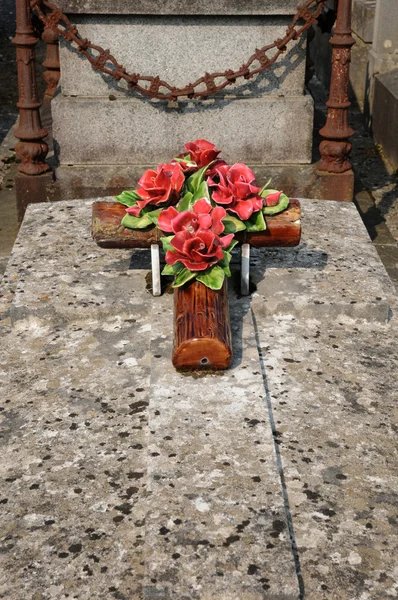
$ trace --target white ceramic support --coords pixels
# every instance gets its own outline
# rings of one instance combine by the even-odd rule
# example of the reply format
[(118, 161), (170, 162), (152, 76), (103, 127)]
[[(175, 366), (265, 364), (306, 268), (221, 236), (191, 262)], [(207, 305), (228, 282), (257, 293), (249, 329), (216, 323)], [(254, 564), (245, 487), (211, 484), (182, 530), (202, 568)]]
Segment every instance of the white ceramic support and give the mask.
[(160, 257), (159, 246), (156, 244), (151, 244), (151, 260), (152, 276), (152, 280), (153, 296), (161, 296), (161, 289), (160, 266)]
[(250, 259), (250, 244), (242, 244), (241, 249), (241, 294), (245, 296), (249, 295), (249, 281)]

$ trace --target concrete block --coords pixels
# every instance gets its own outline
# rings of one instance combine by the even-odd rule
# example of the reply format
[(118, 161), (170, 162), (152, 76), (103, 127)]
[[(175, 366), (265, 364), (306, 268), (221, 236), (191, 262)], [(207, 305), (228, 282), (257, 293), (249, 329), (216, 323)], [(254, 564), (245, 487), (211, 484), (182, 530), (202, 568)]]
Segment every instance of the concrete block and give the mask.
[[(289, 17), (216, 17), (194, 16), (181, 17), (139, 16), (95, 16), (75, 15), (73, 19), (83, 37), (104, 48), (109, 48), (118, 63), (123, 65), (129, 73), (157, 76), (175, 86), (182, 87), (208, 73), (230, 70), (238, 70), (257, 49), (284, 36), (289, 21)], [(241, 79), (220, 94), (236, 93), (252, 96), (267, 94), (298, 95), (304, 92), (306, 41), (305, 35), (296, 42), (291, 42), (286, 53), (280, 57), (272, 69), (248, 81)], [(116, 82), (110, 76), (94, 71), (88, 61), (65, 43), (61, 41), (61, 86), (63, 95), (92, 96), (126, 95), (128, 85), (123, 80)], [(276, 51), (270, 51), (269, 56), (273, 55)], [(128, 91), (130, 98), (134, 92)]]
[[(54, 201), (110, 195), (116, 195), (125, 189), (131, 189), (136, 187), (138, 180), (146, 169), (155, 167), (156, 163), (143, 165), (62, 165), (56, 168), (55, 175), (55, 181), (47, 191), (47, 195)], [(334, 174), (317, 171), (316, 164), (289, 164), (277, 165), (273, 164), (257, 165), (249, 164), (255, 173), (259, 184), (264, 183), (271, 177), (273, 186), (284, 191), (290, 198), (303, 197), (326, 200), (353, 201), (354, 177), (352, 170), (341, 174)]]
[(386, 73), (380, 74), (375, 76), (375, 83), (373, 109), (373, 121), (372, 125), (373, 135), (376, 142), (382, 145), (384, 153), (396, 170), (398, 167), (398, 147), (397, 143), (398, 137), (398, 68)]
[[(369, 72), (371, 79), (376, 74), (385, 72), (398, 67), (398, 19), (397, 6), (395, 0), (379, 0), (376, 7), (376, 11), (374, 33), (372, 47), (369, 53)], [(374, 90), (372, 88), (371, 93), (371, 107), (373, 104)]]
[(351, 51), (350, 74), (350, 82), (357, 101), (362, 111), (365, 105), (368, 101), (369, 85), (368, 60), (369, 45), (365, 43), (358, 37), (354, 33), (353, 36), (356, 42)]
[[(388, 598), (395, 583), (396, 554), (398, 543), (395, 521), (396, 507), (396, 476), (391, 472), (397, 464), (396, 443), (396, 427), (398, 423), (396, 411), (398, 349), (396, 329), (375, 329), (348, 322), (342, 319), (323, 321), (289, 319), (283, 316), (266, 319), (257, 316), (256, 321), (259, 344), (263, 354), (262, 367), (277, 425), (278, 443), (282, 458), (287, 489), (292, 508), (292, 515), (305, 596), (309, 600), (331, 600), (334, 594), (339, 600)], [(379, 576), (381, 569), (388, 579)]]
[(189, 0), (163, 0), (159, 2), (155, 0), (59, 0), (58, 4), (65, 12), (83, 14), (159, 14), (163, 15), (174, 14), (227, 15), (231, 14), (248, 15), (252, 14), (283, 15), (287, 14), (292, 15), (297, 13), (297, 0)]
[(168, 161), (182, 149), (184, 143), (192, 139), (203, 138), (211, 140), (222, 149), (225, 161), (257, 164), (310, 163), (312, 147), (313, 101), (309, 95), (303, 96), (225, 99), (180, 103), (178, 108), (170, 108), (163, 102), (144, 102), (140, 100), (120, 99), (112, 101), (101, 98), (72, 98), (59, 95), (52, 102), (54, 138), (60, 164), (124, 164), (156, 164)]
[(328, 90), (330, 85), (331, 70), (332, 47), (329, 41), (331, 37), (331, 33), (327, 31), (323, 31), (318, 25), (313, 25), (313, 36), (309, 44), (309, 50), (310, 58), (312, 62), (316, 77), (321, 81)]
[(376, 5), (376, 0), (353, 0), (352, 9), (352, 30), (360, 39), (366, 43), (372, 43)]
[[(354, 204), (302, 199), (302, 242), (297, 248), (251, 249), (251, 278), (257, 289), (251, 301), (260, 316), (289, 315), (297, 319), (301, 318), (333, 320), (342, 316), (373, 324), (385, 324), (389, 318), (390, 302), (386, 290), (387, 275)], [(68, 288), (71, 302), (80, 306), (82, 314), (103, 314), (107, 304), (112, 315), (124, 310), (133, 311), (135, 305), (140, 303), (140, 285), (135, 271), (127, 271), (134, 263), (128, 250), (110, 250), (100, 248), (91, 242), (89, 201), (78, 201), (30, 205), (14, 248), (8, 274), (10, 279), (22, 279), (24, 284), (16, 294), (15, 307), (29, 300), (29, 305), (36, 314), (46, 309), (52, 315), (52, 304), (59, 302), (58, 312), (70, 318), (76, 308), (68, 304)], [(67, 229), (67, 249), (70, 262), (65, 259), (65, 246), (59, 242), (62, 229)], [(113, 281), (116, 272), (124, 274), (118, 283)], [(131, 280), (131, 294), (126, 297), (129, 284), (127, 280)], [(97, 304), (95, 306), (93, 290), (97, 290)], [(50, 296), (43, 304), (43, 295)], [(58, 281), (54, 295), (55, 277)], [(45, 210), (46, 219), (40, 217)]]
[(398, 19), (396, 0), (378, 0), (376, 8), (375, 22), (373, 40), (373, 49), (376, 54), (382, 54), (391, 55), (396, 53), (398, 48), (398, 29), (397, 25)]

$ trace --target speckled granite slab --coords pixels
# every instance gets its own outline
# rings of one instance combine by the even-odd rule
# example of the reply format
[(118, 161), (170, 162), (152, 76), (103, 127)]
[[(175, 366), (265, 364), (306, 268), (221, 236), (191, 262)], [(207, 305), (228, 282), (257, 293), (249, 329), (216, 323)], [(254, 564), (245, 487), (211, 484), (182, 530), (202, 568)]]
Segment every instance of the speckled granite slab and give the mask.
[(0, 441), (2, 454), (0, 598), (33, 600), (78, 598), (84, 600), (107, 598), (141, 598), (144, 569), (143, 547), (145, 538), (147, 459), (147, 414), (149, 401), (151, 296), (142, 285), (143, 271), (129, 270), (131, 252), (101, 250), (92, 243), (90, 233), (90, 204), (40, 205), (29, 209), (15, 246), (4, 280), (2, 299), (3, 317), (1, 355)]
[(283, 469), (303, 579), (304, 598), (312, 600), (376, 600), (398, 598), (398, 448), (397, 443), (398, 421), (398, 334), (397, 327), (376, 328), (346, 320), (332, 324), (314, 320), (299, 321), (290, 317), (274, 317), (263, 321), (257, 317), (257, 338), (263, 353), (262, 367), (275, 420), (275, 430), (283, 463)]
[(72, 597), (87, 600), (112, 597), (140, 598), (144, 565), (143, 555), (146, 503), (147, 416), (150, 366), (147, 305), (127, 315), (97, 319), (93, 317), (65, 321), (53, 319), (54, 314), (23, 317), (14, 322), (13, 332), (2, 338), (0, 421), (1, 425), (1, 540), (0, 597), (14, 600), (48, 599), (61, 600)]
[(151, 348), (153, 359), (151, 373), (151, 396), (149, 418), (148, 476), (149, 508), (146, 528), (147, 572), (145, 599), (187, 598), (209, 600), (278, 598), (299, 599), (299, 589), (280, 480), (276, 462), (264, 388), (259, 368), (257, 348), (247, 300), (238, 301), (231, 293), (234, 309), (231, 319), (240, 329), (236, 334), (235, 361), (232, 370), (205, 376), (179, 374), (169, 365), (172, 350), (173, 308), (169, 298), (163, 297), (153, 307)]
[(366, 600), (398, 597), (397, 546), (397, 383), (396, 298), (353, 205), (303, 200), (303, 243), (296, 249), (253, 252), (253, 279), (258, 288), (251, 299), (239, 299), (234, 292), (236, 281), (231, 281), (230, 296), (235, 359), (230, 372), (198, 378), (177, 374), (171, 365), (172, 296), (153, 299), (148, 290), (147, 255), (99, 248), (91, 241), (89, 200), (30, 206), (6, 272), (0, 302), (2, 315), (0, 430), (2, 481), (0, 485), (1, 528), (0, 597), (15, 600), (134, 600), (145, 599), (255, 600), (259, 599)]
[(251, 274), (253, 282), (257, 284), (257, 291), (253, 296), (253, 306), (263, 316), (290, 314), (295, 317), (333, 320), (341, 314), (367, 322), (386, 323), (390, 317), (390, 307), (386, 292), (388, 288), (387, 276), (374, 247), (353, 203), (345, 203), (302, 200), (302, 242), (295, 248), (270, 249), (265, 252), (259, 249), (252, 249)]

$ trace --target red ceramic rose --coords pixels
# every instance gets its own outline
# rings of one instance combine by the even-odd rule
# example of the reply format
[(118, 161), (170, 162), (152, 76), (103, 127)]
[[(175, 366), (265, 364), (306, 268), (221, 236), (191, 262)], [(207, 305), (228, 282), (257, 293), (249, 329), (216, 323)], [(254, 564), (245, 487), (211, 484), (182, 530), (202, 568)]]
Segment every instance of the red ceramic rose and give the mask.
[(217, 170), (218, 168), (227, 166), (229, 170), (229, 165), (224, 160), (220, 159), (219, 159), (214, 162), (206, 172), (206, 177), (212, 177), (216, 175), (217, 175)]
[(179, 158), (184, 160), (178, 164), (180, 164), (184, 172), (189, 173), (196, 171), (201, 168), (216, 160), (220, 152), (221, 151), (216, 149), (215, 145), (203, 139), (199, 139), (192, 142), (189, 142), (184, 145), (186, 152), (181, 154)]
[(220, 238), (211, 231), (207, 229), (200, 229), (195, 232), (191, 232), (185, 229), (175, 234), (170, 243), (173, 249), (166, 252), (165, 260), (167, 264), (173, 265), (177, 262), (182, 263), (188, 270), (195, 271), (203, 271), (214, 265), (224, 258), (224, 253), (223, 248), (227, 247), (231, 240), (231, 236), (225, 236), (225, 238)]
[(156, 171), (152, 170), (147, 170), (139, 180), (136, 192), (141, 199), (137, 201), (135, 205), (127, 208), (127, 212), (132, 215), (138, 217), (142, 209), (149, 204), (156, 206), (167, 204), (175, 204), (179, 198), (179, 193), (184, 185), (185, 179), (183, 172), (178, 163), (173, 164), (162, 164), (158, 166)]
[(248, 220), (254, 212), (261, 210), (263, 203), (263, 199), (258, 193), (262, 190), (253, 184), (255, 177), (254, 173), (243, 163), (237, 163), (230, 167), (226, 164), (215, 168), (215, 174), (207, 179), (207, 183), (212, 190), (212, 199), (218, 204), (225, 206), (226, 210), (236, 214), (243, 221)]
[(163, 231), (177, 233), (185, 229), (191, 232), (195, 232), (199, 229), (209, 229), (218, 236), (224, 231), (224, 225), (221, 220), (226, 216), (226, 212), (224, 208), (218, 206), (213, 208), (207, 199), (202, 198), (197, 200), (190, 211), (179, 212), (173, 207), (168, 208), (161, 213), (158, 219), (158, 226)]

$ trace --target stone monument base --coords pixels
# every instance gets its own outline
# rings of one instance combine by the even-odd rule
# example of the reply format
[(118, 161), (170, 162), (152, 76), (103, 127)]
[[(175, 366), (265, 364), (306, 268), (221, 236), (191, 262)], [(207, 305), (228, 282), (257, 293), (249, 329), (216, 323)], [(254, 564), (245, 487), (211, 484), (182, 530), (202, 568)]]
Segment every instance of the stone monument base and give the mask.
[[(102, 195), (116, 195), (125, 189), (132, 189), (136, 187), (138, 180), (146, 169), (153, 168), (155, 164), (149, 165), (74, 165), (57, 167), (55, 171), (55, 181), (51, 181), (44, 192), (46, 198), (56, 201), (80, 198), (89, 198)], [(250, 164), (259, 182), (265, 182), (272, 176), (272, 185), (282, 190), (290, 197), (298, 197), (315, 198), (351, 202), (353, 197), (354, 177), (352, 170), (342, 174), (331, 174), (317, 170), (317, 164), (307, 165), (258, 165)]]
[(164, 102), (146, 102), (129, 98), (74, 98), (58, 95), (52, 100), (53, 134), (58, 159), (61, 165), (76, 164), (114, 165), (159, 163), (168, 162), (181, 151), (188, 140), (207, 139), (222, 149), (223, 159), (230, 163), (239, 162), (261, 164), (311, 163), (313, 114), (313, 99), (308, 95), (293, 96), (266, 96), (259, 98), (214, 99), (201, 102), (180, 102), (177, 107), (167, 108)]
[[(137, 178), (123, 175), (124, 168), (129, 172), (171, 160), (189, 140), (208, 139), (222, 149), (222, 157), (229, 163), (242, 162), (253, 165), (310, 165), (312, 158), (313, 117), (313, 100), (305, 90), (306, 34), (288, 43), (283, 53), (270, 68), (252, 77), (246, 76), (232, 77), (231, 73), (242, 68), (256, 51), (283, 38), (297, 10), (296, 1), (238, 2), (228, 0), (187, 3), (164, 0), (155, 10), (153, 0), (136, 2), (119, 1), (111, 6), (108, 1), (86, 2), (65, 0), (62, 6), (82, 36), (109, 51), (127, 72), (160, 78), (177, 88), (198, 82), (203, 75), (220, 74), (215, 77), (216, 86), (223, 85), (223, 72), (229, 72), (229, 85), (205, 99), (180, 97), (178, 101), (157, 100), (142, 96), (122, 79), (115, 81), (111, 76), (94, 71), (85, 57), (78, 54), (76, 49), (63, 42), (60, 46), (61, 79), (59, 89), (52, 102), (54, 147), (59, 167), (56, 179), (61, 182), (68, 167), (105, 170), (106, 175), (100, 173), (102, 188), (97, 184), (95, 194), (113, 193), (114, 183), (122, 180), (134, 186)], [(195, 91), (200, 94), (212, 89), (203, 82), (196, 84)], [(86, 192), (78, 193), (84, 186), (75, 186), (74, 198), (86, 196)], [(277, 51), (269, 48), (269, 60)], [(258, 56), (251, 64), (258, 69)]]
[(375, 141), (382, 145), (384, 153), (395, 169), (398, 169), (398, 150), (397, 146), (398, 128), (398, 67), (388, 72), (379, 74), (375, 76), (375, 85), (372, 128)]

